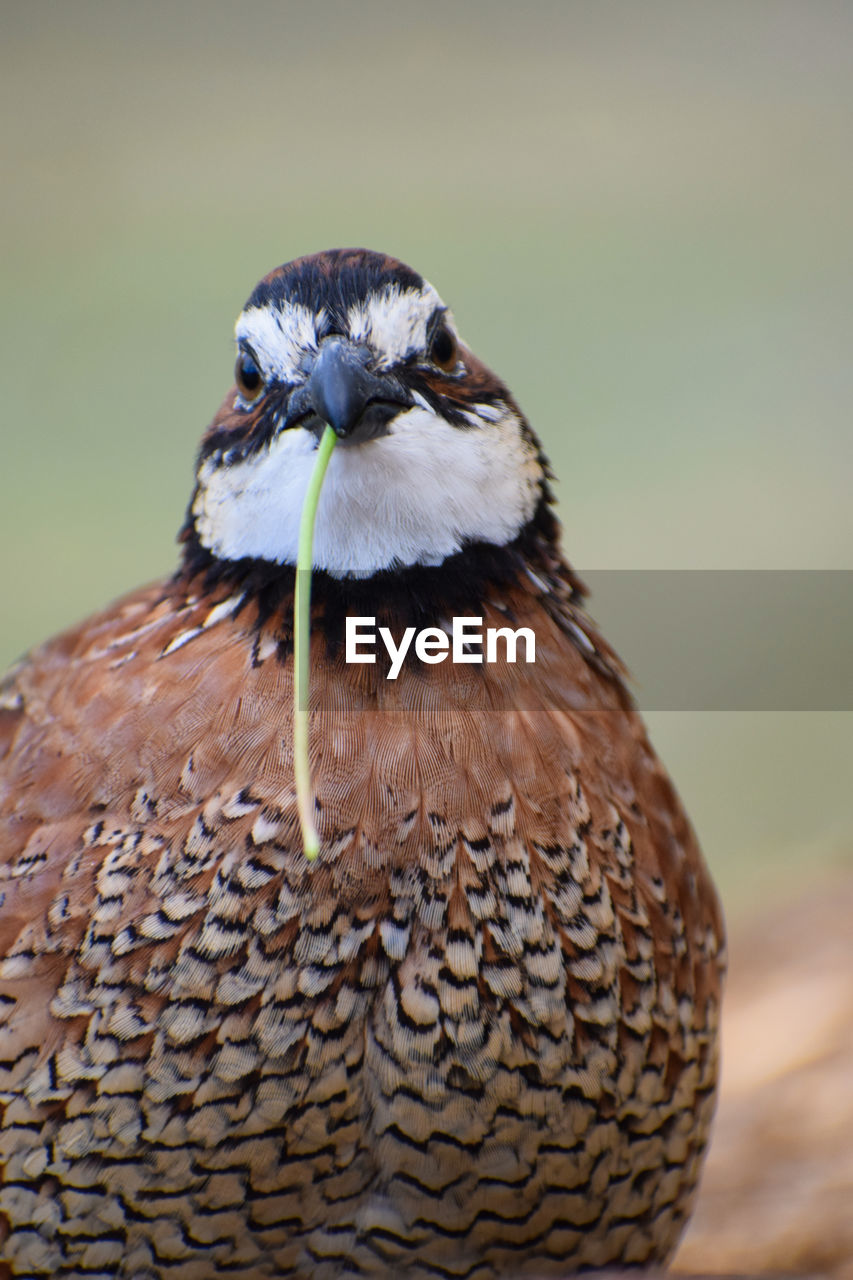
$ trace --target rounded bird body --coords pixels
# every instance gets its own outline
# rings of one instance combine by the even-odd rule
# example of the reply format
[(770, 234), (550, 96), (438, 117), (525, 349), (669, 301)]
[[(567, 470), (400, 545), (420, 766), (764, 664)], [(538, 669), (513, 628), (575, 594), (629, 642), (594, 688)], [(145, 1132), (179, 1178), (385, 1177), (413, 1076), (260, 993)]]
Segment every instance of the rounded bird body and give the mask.
[[(259, 284), (238, 322), (238, 378), (203, 441), (176, 577), (140, 590), (28, 656), (6, 679), (0, 698), (0, 1254), (9, 1274), (170, 1278), (397, 1275), (494, 1277), (666, 1260), (690, 1210), (714, 1106), (723, 933), (719, 907), (688, 820), (649, 744), (617, 660), (584, 613), (582, 587), (561, 556), (543, 454), (507, 389), (462, 346), (439, 296), (407, 267), (365, 251), (340, 251), (290, 263)], [(294, 536), (315, 443), (327, 421), (340, 435), (318, 509), (312, 616), (310, 759), (321, 855), (311, 864), (303, 856), (292, 769)], [(380, 651), (373, 666), (345, 661), (346, 617), (371, 616), (399, 640), (407, 625), (444, 628), (458, 614), (535, 633), (535, 663), (429, 664), (409, 656), (393, 681)]]

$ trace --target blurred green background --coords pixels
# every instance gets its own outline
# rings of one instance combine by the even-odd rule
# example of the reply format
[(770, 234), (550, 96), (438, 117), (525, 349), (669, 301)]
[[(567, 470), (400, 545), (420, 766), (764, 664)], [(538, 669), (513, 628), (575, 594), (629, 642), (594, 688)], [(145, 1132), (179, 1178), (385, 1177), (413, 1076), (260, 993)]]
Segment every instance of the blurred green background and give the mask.
[[(425, 273), (453, 308), (465, 338), (513, 387), (553, 458), (568, 555), (580, 568), (851, 568), (853, 536), (853, 247), (853, 5), (778, 0), (620, 3), (380, 2), (298, 4), (265, 0), (3, 1), (0, 57), (2, 364), (0, 663), (139, 582), (171, 570), (197, 442), (232, 376), (232, 322), (257, 278), (278, 262), (330, 245), (359, 244), (392, 252)], [(687, 802), (732, 913), (819, 875), (853, 849), (853, 716), (849, 713), (685, 713), (650, 713), (651, 731)]]

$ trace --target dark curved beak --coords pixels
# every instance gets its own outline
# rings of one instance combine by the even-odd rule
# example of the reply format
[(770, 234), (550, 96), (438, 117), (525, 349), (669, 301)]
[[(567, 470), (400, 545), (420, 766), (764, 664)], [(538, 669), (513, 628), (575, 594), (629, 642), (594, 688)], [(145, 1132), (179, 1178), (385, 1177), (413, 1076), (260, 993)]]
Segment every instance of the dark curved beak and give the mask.
[(304, 425), (320, 434), (325, 424), (329, 424), (340, 439), (360, 443), (382, 434), (393, 417), (413, 404), (411, 393), (392, 375), (372, 372), (368, 367), (373, 356), (368, 348), (337, 335), (323, 339), (305, 384), (293, 392), (288, 409), (287, 426)]

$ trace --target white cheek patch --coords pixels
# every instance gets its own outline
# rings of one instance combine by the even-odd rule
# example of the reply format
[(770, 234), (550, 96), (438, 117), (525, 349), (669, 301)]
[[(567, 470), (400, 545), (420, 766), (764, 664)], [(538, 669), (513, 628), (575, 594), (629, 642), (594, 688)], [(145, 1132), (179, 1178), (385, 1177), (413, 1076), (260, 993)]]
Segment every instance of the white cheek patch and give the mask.
[(385, 368), (404, 358), (411, 352), (425, 349), (428, 323), (437, 308), (443, 306), (439, 294), (426, 282), (421, 289), (401, 289), (395, 284), (351, 307), (347, 316), (350, 337), (355, 341), (367, 343), (375, 353), (378, 367)]
[[(314, 567), (339, 575), (367, 576), (380, 570), (411, 565), (437, 565), (471, 540), (503, 545), (513, 540), (533, 515), (541, 493), (542, 472), (533, 444), (523, 435), (519, 419), (509, 411), (495, 424), (457, 429), (427, 409), (416, 407), (396, 417), (387, 436), (363, 444), (336, 448), (331, 458), (319, 502), (314, 537)], [(199, 489), (192, 508), (197, 532), (202, 544), (222, 559), (250, 557), (289, 565), (296, 562), (301, 511), (315, 456), (316, 436), (303, 428), (281, 432), (262, 453), (230, 466), (218, 466), (210, 458), (199, 468)]]
[(300, 304), (288, 303), (282, 311), (270, 306), (248, 308), (241, 313), (235, 328), (235, 336), (249, 345), (254, 352), (266, 377), (274, 377), (286, 383), (296, 383), (305, 378), (301, 363), (306, 353), (317, 350), (317, 334), (325, 319), (324, 311), (315, 312)]

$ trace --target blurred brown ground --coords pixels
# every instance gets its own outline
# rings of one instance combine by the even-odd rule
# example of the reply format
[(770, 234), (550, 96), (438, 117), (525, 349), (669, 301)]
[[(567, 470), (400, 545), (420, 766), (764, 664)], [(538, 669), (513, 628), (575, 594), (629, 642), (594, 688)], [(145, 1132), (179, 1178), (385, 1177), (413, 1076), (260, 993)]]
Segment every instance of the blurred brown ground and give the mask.
[(853, 1280), (853, 875), (830, 880), (786, 906), (757, 911), (731, 930), (730, 971), (723, 1016), (723, 1065), (721, 1099), (696, 1212), (672, 1269), (677, 1272), (793, 1275)]

